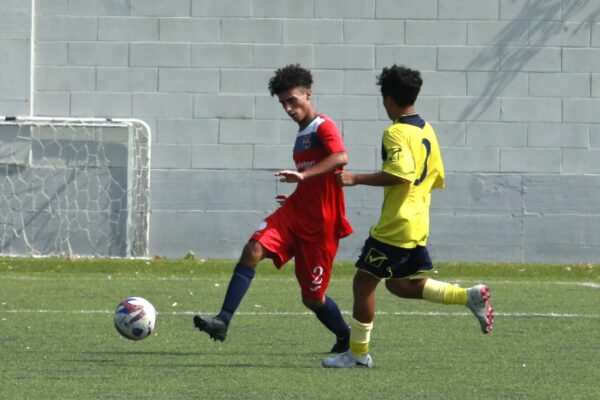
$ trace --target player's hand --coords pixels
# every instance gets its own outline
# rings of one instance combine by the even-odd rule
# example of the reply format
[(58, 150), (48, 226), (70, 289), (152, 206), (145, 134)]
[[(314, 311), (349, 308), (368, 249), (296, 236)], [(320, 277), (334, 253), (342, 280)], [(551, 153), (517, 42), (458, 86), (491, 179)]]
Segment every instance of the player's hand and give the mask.
[(278, 171), (275, 175), (275, 176), (279, 176), (281, 177), (279, 181), (281, 182), (292, 183), (299, 182), (305, 179), (301, 172), (289, 170), (281, 170), (283, 171)]
[(288, 197), (287, 195), (283, 194), (278, 194), (275, 199), (277, 203), (281, 206), (284, 205)]
[(338, 185), (342, 187), (347, 186), (353, 186), (356, 184), (355, 179), (355, 174), (352, 174), (354, 173), (343, 170), (335, 173), (335, 178)]

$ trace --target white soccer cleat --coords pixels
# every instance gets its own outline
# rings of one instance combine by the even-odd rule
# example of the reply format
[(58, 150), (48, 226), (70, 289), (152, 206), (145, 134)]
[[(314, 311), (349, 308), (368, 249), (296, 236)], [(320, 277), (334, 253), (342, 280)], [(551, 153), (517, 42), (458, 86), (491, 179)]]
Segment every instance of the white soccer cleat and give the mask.
[(367, 354), (360, 359), (360, 360), (355, 357), (350, 350), (345, 352), (337, 355), (333, 357), (327, 358), (322, 361), (322, 366), (326, 368), (372, 368), (373, 364), (371, 356)]
[(494, 322), (494, 311), (489, 302), (490, 296), (489, 286), (482, 284), (480, 284), (467, 289), (467, 303), (466, 305), (476, 317), (479, 321), (483, 333), (486, 334), (492, 331)]

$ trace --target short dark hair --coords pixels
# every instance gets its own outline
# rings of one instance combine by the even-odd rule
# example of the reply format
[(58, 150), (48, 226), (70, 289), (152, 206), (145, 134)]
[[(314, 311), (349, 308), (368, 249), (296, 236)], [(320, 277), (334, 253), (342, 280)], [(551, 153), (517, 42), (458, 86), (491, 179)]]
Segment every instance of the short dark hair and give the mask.
[(403, 66), (398, 66), (395, 64), (392, 66), (383, 68), (382, 72), (377, 77), (377, 83), (381, 88), (381, 93), (384, 97), (388, 96), (392, 98), (395, 103), (399, 106), (409, 106), (414, 104), (416, 100), (423, 82), (419, 71), (410, 69)]
[(268, 87), (271, 95), (272, 96), (297, 87), (301, 87), (310, 89), (313, 82), (312, 75), (310, 71), (302, 67), (298, 64), (291, 64), (281, 68), (277, 69), (274, 76), (269, 81)]

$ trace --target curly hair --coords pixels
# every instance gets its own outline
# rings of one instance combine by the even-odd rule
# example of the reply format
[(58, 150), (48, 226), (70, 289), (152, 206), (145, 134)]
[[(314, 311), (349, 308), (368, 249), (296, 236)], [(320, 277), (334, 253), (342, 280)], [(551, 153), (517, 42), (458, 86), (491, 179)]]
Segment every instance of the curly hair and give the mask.
[(271, 96), (275, 95), (293, 88), (300, 87), (310, 89), (313, 82), (312, 75), (310, 71), (301, 67), (299, 64), (291, 64), (281, 68), (277, 69), (274, 76), (269, 81), (268, 86)]
[(423, 82), (419, 71), (410, 69), (403, 66), (398, 66), (395, 64), (392, 66), (383, 68), (382, 72), (377, 77), (377, 83), (381, 88), (381, 93), (383, 97), (390, 96), (396, 104), (403, 107), (413, 105), (416, 100)]

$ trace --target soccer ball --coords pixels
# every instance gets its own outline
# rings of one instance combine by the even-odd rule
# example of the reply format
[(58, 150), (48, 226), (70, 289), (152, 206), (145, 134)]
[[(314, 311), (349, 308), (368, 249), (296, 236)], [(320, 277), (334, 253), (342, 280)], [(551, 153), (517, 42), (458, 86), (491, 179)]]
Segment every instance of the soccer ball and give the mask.
[(117, 330), (123, 337), (132, 340), (141, 340), (151, 335), (154, 329), (156, 320), (156, 312), (154, 307), (150, 302), (143, 298), (139, 297), (130, 297), (120, 302), (114, 314), (114, 323)]

